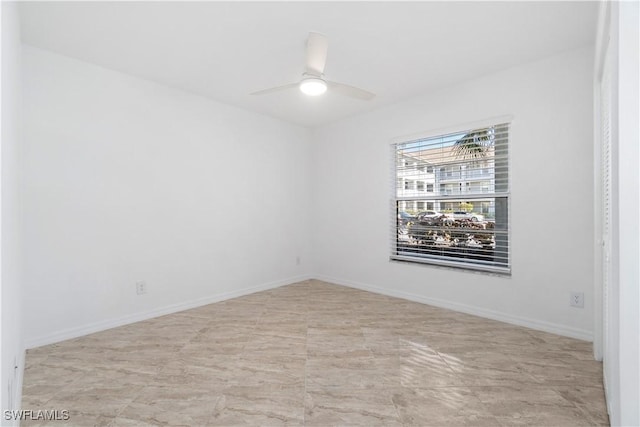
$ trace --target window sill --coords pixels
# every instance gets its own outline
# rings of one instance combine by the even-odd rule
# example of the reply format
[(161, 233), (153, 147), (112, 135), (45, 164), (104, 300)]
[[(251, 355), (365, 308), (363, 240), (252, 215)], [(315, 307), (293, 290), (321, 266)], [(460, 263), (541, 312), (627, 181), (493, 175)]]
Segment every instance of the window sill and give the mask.
[(390, 258), (390, 262), (401, 264), (419, 266), (433, 267), (466, 272), (479, 274), (484, 274), (502, 277), (511, 277), (511, 267), (500, 267), (484, 265), (476, 265), (446, 260), (439, 260), (426, 258), (424, 259), (417, 259), (413, 257), (398, 255), (392, 255)]

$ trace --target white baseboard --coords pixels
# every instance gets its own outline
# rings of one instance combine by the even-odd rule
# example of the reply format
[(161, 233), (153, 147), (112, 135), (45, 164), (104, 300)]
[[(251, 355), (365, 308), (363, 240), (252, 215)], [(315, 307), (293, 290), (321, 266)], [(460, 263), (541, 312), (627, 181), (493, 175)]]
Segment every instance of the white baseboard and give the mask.
[[(14, 411), (22, 409), (22, 394), (26, 357), (25, 350), (22, 350), (16, 357), (14, 369), (16, 369), (15, 376), (11, 374), (12, 380), (9, 382), (13, 381), (9, 391), (12, 394), (8, 397), (9, 402), (2, 402), (8, 406), (1, 409)], [(3, 426), (19, 426), (19, 420), (12, 419), (10, 420), (4, 420)], [(13, 364), (13, 359), (9, 362)], [(3, 420), (5, 415), (3, 412)]]
[(302, 275), (283, 280), (271, 282), (230, 292), (222, 293), (174, 304), (143, 312), (102, 321), (63, 330), (48, 335), (35, 338), (26, 341), (25, 346), (28, 349), (55, 343), (125, 325), (210, 304), (314, 278), (331, 283), (435, 306), (529, 328), (587, 341), (593, 341), (593, 334), (589, 331), (552, 323), (499, 312), (440, 299), (427, 297), (410, 293), (382, 288), (358, 282), (321, 275)]
[(97, 322), (77, 327), (67, 329), (43, 336), (27, 340), (24, 348), (29, 349), (59, 342), (74, 338), (141, 321), (198, 307), (250, 294), (283, 286), (302, 281), (311, 279), (312, 275), (301, 275), (282, 280), (270, 282), (255, 286), (224, 293), (216, 294), (192, 300), (161, 307), (152, 310)]
[(591, 342), (593, 341), (593, 333), (589, 331), (562, 325), (529, 318), (503, 313), (496, 311), (450, 301), (418, 295), (401, 291), (391, 290), (370, 285), (343, 279), (321, 275), (315, 275), (316, 279), (339, 285), (412, 301), (435, 306), (507, 323), (528, 328)]

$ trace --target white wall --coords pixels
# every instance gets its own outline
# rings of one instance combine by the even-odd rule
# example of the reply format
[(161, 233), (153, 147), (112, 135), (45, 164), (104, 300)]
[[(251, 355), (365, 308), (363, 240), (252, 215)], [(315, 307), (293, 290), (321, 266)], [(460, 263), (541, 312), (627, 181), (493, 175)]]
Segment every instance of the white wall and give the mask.
[[(16, 3), (0, 2), (0, 10), (2, 26), (1, 87), (1, 187), (1, 250), (0, 335), (1, 341), (0, 406), (2, 410), (19, 408), (24, 356), (21, 309), (22, 304), (22, 289), (21, 268), (22, 264), (21, 233), (22, 229), (20, 183), (21, 169), (20, 151), (21, 147), (20, 86), (21, 77), (20, 60), (21, 51), (19, 21)], [(5, 420), (3, 415), (3, 425), (14, 425), (11, 421)]]
[[(339, 283), (413, 299), (584, 339), (592, 339), (593, 305), (592, 249), (593, 235), (592, 70), (593, 48), (583, 48), (533, 63), (493, 74), (318, 129), (314, 134), (314, 248), (319, 277)], [(391, 188), (390, 165), (390, 140), (400, 136), (469, 123), (504, 115), (513, 115), (510, 146), (511, 174), (512, 276), (505, 277), (389, 262), (391, 233), (389, 229)], [(570, 291), (585, 292), (585, 309), (569, 307)]]
[[(638, 26), (640, 19), (640, 5), (636, 2), (612, 2), (604, 5), (600, 11), (599, 43), (604, 47), (599, 52), (596, 64), (605, 63), (611, 68), (613, 76), (611, 87), (611, 136), (612, 170), (611, 176), (612, 210), (611, 262), (612, 276), (608, 289), (601, 289), (605, 294), (604, 352), (603, 356), (605, 388), (611, 424), (615, 426), (640, 426), (640, 331), (640, 214), (640, 126), (638, 120), (640, 113), (640, 88), (638, 78), (640, 74), (640, 37)], [(596, 143), (596, 151), (600, 149), (600, 144)], [(608, 45), (608, 55), (604, 53)]]
[[(312, 271), (308, 231), (310, 133), (306, 129), (221, 104), (160, 85), (24, 45), (25, 165), (25, 189), (26, 311), (25, 330), (27, 347), (45, 344), (143, 318), (291, 282), (309, 277)], [(145, 280), (149, 293), (137, 297), (134, 283)]]

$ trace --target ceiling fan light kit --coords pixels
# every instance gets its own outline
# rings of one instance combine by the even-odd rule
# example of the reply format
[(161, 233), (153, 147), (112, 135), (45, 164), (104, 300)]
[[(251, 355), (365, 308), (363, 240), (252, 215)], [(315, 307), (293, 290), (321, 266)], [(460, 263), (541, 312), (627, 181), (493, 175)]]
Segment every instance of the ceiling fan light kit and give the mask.
[(306, 95), (311, 96), (317, 96), (321, 95), (325, 93), (327, 89), (327, 85), (325, 81), (320, 78), (316, 77), (305, 77), (300, 83), (299, 87), (302, 92)]
[(297, 86), (305, 94), (309, 96), (318, 96), (324, 94), (328, 89), (338, 94), (357, 99), (367, 101), (374, 98), (375, 94), (359, 88), (344, 84), (325, 80), (324, 76), (328, 47), (328, 42), (327, 37), (319, 33), (311, 32), (308, 37), (306, 48), (306, 64), (305, 71), (302, 76), (302, 80), (298, 83), (292, 83), (255, 92), (251, 95), (264, 95), (289, 90)]

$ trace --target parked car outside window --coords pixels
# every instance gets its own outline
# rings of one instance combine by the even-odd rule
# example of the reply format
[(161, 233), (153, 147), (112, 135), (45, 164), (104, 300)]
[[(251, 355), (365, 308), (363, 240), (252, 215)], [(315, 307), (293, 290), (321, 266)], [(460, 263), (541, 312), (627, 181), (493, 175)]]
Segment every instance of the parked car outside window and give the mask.
[(484, 217), (483, 215), (472, 212), (460, 211), (455, 211), (453, 212), (445, 215), (448, 217), (457, 220), (470, 220), (476, 222), (480, 221), (484, 221)]
[(429, 210), (418, 213), (415, 218), (419, 221), (423, 221), (427, 219), (431, 219), (438, 218), (445, 215), (441, 213), (433, 210)]
[(415, 221), (416, 217), (404, 211), (400, 211), (399, 213), (398, 211), (398, 223), (403, 226), (407, 225), (410, 222)]

